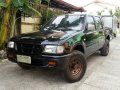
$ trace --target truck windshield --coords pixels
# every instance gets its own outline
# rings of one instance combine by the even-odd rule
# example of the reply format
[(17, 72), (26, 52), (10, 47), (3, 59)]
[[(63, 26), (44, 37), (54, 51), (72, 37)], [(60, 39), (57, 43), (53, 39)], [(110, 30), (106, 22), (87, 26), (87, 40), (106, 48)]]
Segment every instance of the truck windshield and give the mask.
[(63, 15), (56, 17), (52, 19), (42, 27), (42, 31), (44, 32), (44, 31), (59, 30), (63, 31), (70, 30), (81, 30), (83, 26), (84, 22), (84, 15)]

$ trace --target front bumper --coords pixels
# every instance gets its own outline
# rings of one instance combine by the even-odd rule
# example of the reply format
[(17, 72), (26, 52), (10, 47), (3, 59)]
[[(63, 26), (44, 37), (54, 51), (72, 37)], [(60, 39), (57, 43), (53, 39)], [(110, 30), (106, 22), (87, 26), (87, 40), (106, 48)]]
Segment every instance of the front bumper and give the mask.
[[(23, 64), (37, 67), (46, 67), (53, 68), (57, 69), (62, 70), (65, 68), (65, 64), (67, 61), (67, 59), (68, 61), (71, 55), (69, 54), (65, 55), (61, 55), (63, 56), (59, 55), (60, 56), (56, 55), (58, 56), (52, 55), (33, 55), (29, 56), (31, 57), (31, 64), (29, 64), (23, 63)], [(13, 61), (11, 62), (20, 63), (18, 62), (17, 61), (17, 55), (15, 51), (9, 50), (11, 51), (8, 50), (7, 54), (8, 60)], [(53, 64), (50, 64), (50, 62), (53, 62)]]

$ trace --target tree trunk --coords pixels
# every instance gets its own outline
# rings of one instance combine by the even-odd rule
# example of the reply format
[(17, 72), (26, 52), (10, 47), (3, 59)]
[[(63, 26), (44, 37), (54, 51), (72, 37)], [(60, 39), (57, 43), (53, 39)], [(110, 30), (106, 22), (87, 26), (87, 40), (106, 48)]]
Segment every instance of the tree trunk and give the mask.
[(5, 0), (5, 1), (8, 6), (7, 8), (4, 8), (3, 18), (1, 23), (0, 32), (0, 49), (3, 49), (4, 46), (7, 41), (7, 35), (9, 28), (9, 23), (11, 15), (10, 7), (9, 7), (12, 1), (13, 0)]
[(17, 18), (16, 23), (15, 36), (17, 36), (21, 34), (21, 12), (19, 10), (16, 15), (16, 20)]

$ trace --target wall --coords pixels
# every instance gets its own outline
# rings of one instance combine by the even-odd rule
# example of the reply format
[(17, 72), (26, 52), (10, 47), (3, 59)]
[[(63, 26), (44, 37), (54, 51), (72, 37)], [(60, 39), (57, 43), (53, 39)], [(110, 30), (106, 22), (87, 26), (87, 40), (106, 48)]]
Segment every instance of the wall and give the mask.
[(25, 33), (34, 32), (36, 31), (38, 26), (39, 26), (40, 18), (39, 18), (25, 17), (26, 18), (22, 17), (22, 22), (21, 29), (21, 33)]

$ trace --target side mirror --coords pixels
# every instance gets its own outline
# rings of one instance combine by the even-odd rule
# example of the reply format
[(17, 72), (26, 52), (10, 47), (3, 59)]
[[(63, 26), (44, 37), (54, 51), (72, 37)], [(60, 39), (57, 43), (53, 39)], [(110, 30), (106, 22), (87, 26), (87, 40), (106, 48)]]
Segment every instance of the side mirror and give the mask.
[(91, 24), (88, 24), (87, 27), (87, 31), (94, 31), (95, 29), (95, 25)]

